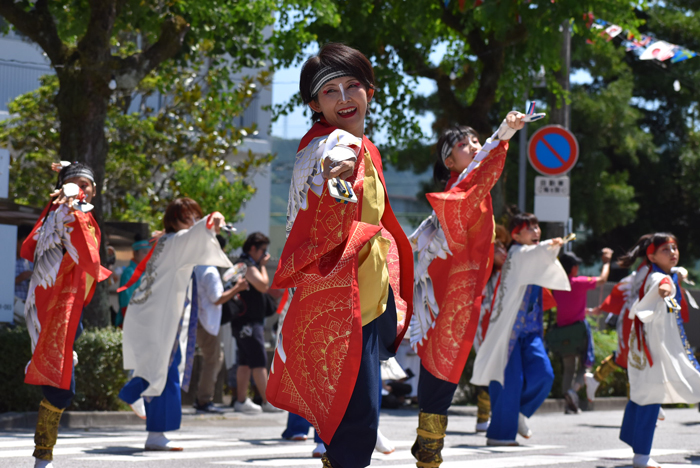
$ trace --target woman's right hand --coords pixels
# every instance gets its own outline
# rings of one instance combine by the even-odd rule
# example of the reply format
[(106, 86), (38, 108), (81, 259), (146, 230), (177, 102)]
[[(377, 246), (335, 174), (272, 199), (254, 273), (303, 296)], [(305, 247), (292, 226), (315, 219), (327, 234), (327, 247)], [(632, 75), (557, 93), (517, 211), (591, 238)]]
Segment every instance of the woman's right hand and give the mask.
[(52, 204), (57, 205), (66, 204), (71, 210), (75, 211), (74, 203), (77, 198), (80, 194), (80, 189), (76, 184), (68, 183), (59, 189), (53, 192), (50, 196), (51, 198), (55, 198)]
[(354, 172), (356, 162), (355, 160), (349, 159), (335, 163), (332, 162), (330, 158), (325, 158), (323, 165), (323, 176), (326, 180), (334, 178), (338, 178), (345, 180), (351, 176)]

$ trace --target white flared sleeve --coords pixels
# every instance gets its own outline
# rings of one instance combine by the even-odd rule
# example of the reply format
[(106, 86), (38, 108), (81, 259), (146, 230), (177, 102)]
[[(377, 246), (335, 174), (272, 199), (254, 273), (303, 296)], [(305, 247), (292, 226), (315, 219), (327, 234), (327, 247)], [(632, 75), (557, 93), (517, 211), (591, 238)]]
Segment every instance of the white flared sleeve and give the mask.
[(567, 291), (571, 290), (569, 281), (565, 271), (557, 258), (560, 248), (553, 246), (551, 240), (547, 240), (535, 245), (528, 246), (524, 246), (514, 255), (517, 255), (517, 263), (528, 267), (517, 270), (519, 284), (534, 284), (549, 289)]
[(207, 265), (226, 268), (229, 268), (233, 266), (228, 258), (221, 248), (214, 230), (206, 227), (209, 214), (199, 221), (190, 229), (177, 232), (173, 237), (172, 242), (174, 251), (178, 253), (178, 267), (183, 268), (190, 268), (196, 265)]
[[(643, 323), (647, 323), (653, 320), (655, 314), (661, 313), (665, 313), (665, 305), (663, 299), (658, 292), (658, 288), (661, 282), (669, 276), (654, 271), (647, 279), (644, 289), (644, 296), (636, 301), (630, 309), (629, 315), (630, 319), (639, 318)], [(676, 293), (676, 288), (671, 280), (672, 294), (673, 298)]]

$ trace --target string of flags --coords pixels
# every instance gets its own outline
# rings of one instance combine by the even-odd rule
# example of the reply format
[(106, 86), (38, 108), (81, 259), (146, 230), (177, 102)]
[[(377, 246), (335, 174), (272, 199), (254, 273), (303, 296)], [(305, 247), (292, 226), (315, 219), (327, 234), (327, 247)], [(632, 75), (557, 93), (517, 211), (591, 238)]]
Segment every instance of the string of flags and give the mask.
[[(643, 34), (638, 37), (636, 37), (627, 30), (626, 36), (622, 43), (628, 52), (632, 52), (636, 54), (640, 60), (656, 60), (660, 62), (670, 61), (670, 63), (678, 63), (696, 57), (697, 53), (682, 46), (676, 45), (662, 40), (658, 40), (654, 35), (647, 35)], [(588, 22), (588, 28), (602, 30), (601, 34), (606, 37), (610, 41), (624, 32), (621, 26), (599, 19), (594, 19), (593, 13), (589, 13), (583, 16)], [(466, 0), (458, 0), (459, 10), (464, 12)], [(484, 0), (474, 0), (474, 9), (484, 3)], [(445, 9), (449, 6), (450, 0), (444, 0)], [(551, 0), (553, 4), (557, 0)]]
[[(677, 45), (661, 40), (656, 39), (653, 35), (642, 35), (638, 37), (633, 36), (630, 32), (626, 32), (626, 36), (622, 43), (628, 52), (632, 52), (636, 54), (640, 60), (656, 60), (661, 62), (668, 61), (675, 63), (681, 62), (696, 57), (697, 53), (682, 46)], [(596, 18), (595, 22), (589, 22), (589, 28), (602, 30), (601, 34), (609, 41), (623, 33), (623, 28), (617, 25)]]

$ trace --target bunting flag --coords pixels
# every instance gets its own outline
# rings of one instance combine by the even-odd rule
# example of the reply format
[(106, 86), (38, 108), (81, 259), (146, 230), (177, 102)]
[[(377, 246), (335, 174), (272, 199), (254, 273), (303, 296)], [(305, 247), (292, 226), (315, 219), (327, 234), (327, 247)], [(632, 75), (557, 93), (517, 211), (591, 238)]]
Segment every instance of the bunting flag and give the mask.
[[(671, 63), (678, 63), (696, 57), (697, 53), (680, 46), (661, 40), (656, 39), (653, 35), (641, 35), (637, 37), (628, 32), (622, 43), (628, 52), (633, 52), (638, 55), (640, 60), (656, 60), (662, 62), (670, 60)], [(588, 28), (596, 30), (602, 30), (601, 35), (609, 41), (618, 36), (623, 32), (623, 28), (617, 25), (598, 19), (593, 20), (592, 12), (584, 15)], [(587, 43), (593, 43), (589, 39)]]

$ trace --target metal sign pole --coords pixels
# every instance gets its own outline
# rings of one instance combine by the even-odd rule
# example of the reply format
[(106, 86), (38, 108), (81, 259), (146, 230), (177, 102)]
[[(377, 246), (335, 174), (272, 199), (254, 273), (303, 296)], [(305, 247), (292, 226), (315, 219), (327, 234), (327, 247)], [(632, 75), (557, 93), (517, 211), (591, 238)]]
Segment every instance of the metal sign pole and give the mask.
[(526, 186), (527, 178), (526, 180), (527, 168), (527, 125), (526, 123), (520, 131), (519, 138), (519, 161), (518, 194), (518, 207), (521, 212), (526, 212)]

